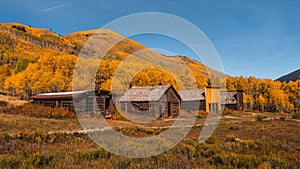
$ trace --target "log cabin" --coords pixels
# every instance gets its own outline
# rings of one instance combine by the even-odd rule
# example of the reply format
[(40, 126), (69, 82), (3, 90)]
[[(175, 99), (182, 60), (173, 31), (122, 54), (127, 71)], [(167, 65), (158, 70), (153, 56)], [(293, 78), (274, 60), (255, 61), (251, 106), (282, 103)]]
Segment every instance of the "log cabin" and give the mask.
[[(64, 109), (78, 113), (86, 113), (91, 114), (100, 113), (105, 117), (111, 116), (114, 112), (114, 108), (110, 91), (100, 90), (86, 90), (84, 91), (61, 92), (55, 93), (45, 93), (30, 97), (31, 102), (34, 104), (40, 104), (54, 108), (64, 108)], [(74, 106), (74, 102), (75, 104), (77, 106)]]
[(181, 99), (179, 95), (172, 85), (163, 85), (161, 86), (135, 86), (129, 89), (118, 101), (120, 105), (121, 111), (127, 113), (145, 115), (154, 115), (158, 113), (158, 117), (163, 117), (161, 118), (170, 117), (174, 117), (178, 116), (180, 109), (180, 105)]
[(180, 96), (182, 101), (181, 102), (181, 110), (183, 110), (190, 113), (194, 111), (204, 110), (204, 111), (206, 110), (205, 93), (205, 89), (196, 89), (194, 90), (179, 90), (178, 92)]
[(182, 110), (189, 112), (202, 110), (208, 112), (217, 112), (221, 111), (220, 92), (220, 87), (207, 87), (203, 89), (187, 90), (181, 90), (177, 93), (179, 93), (181, 98), (182, 98), (181, 106)]

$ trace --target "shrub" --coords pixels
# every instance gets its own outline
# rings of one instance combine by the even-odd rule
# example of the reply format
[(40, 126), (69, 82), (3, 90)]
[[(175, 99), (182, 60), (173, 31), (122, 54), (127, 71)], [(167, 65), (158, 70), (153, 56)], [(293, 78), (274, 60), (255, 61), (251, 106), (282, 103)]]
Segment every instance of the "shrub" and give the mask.
[(48, 156), (40, 153), (41, 152), (36, 152), (32, 157), (28, 158), (26, 162), (29, 164), (27, 165), (33, 165), (35, 169), (36, 168), (42, 168), (44, 166), (48, 166), (53, 158), (52, 156)]
[(211, 163), (217, 166), (220, 165), (224, 165), (224, 160), (222, 156), (218, 155), (213, 157), (212, 156)]
[(9, 102), (4, 101), (0, 101), (0, 107), (7, 107), (8, 103)]
[(223, 113), (223, 115), (230, 115), (234, 112), (233, 111), (225, 107)]
[(110, 119), (114, 120), (118, 120), (127, 121), (127, 120), (120, 112), (116, 111), (112, 116), (112, 118)]
[(227, 135), (225, 140), (228, 142), (234, 142), (236, 138), (236, 136), (234, 135)]
[(256, 121), (260, 122), (264, 121), (265, 117), (261, 115), (257, 115), (256, 120)]
[(0, 159), (0, 166), (4, 168), (19, 168), (19, 164), (16, 160), (16, 159), (12, 157), (7, 157), (9, 158), (4, 158)]
[(265, 162), (261, 164), (258, 168), (259, 169), (271, 169), (272, 168), (269, 163)]
[(292, 116), (293, 119), (299, 119), (300, 117), (300, 113), (294, 113)]
[(230, 125), (229, 130), (239, 130), (239, 126), (231, 126)]
[(8, 108), (3, 111), (4, 113), (13, 114), (27, 115), (29, 116), (41, 118), (41, 117), (50, 118), (62, 119), (63, 118), (76, 118), (76, 117), (75, 113), (61, 108), (53, 108), (37, 104), (32, 104), (28, 103), (21, 106), (14, 107)]
[(284, 115), (280, 117), (281, 122), (282, 121), (285, 121), (286, 120), (286, 116)]
[(203, 110), (199, 110), (198, 112), (198, 116), (205, 116), (205, 118), (208, 114), (209, 113)]
[(215, 144), (217, 142), (217, 138), (215, 137), (212, 137), (208, 138), (205, 142), (208, 144)]

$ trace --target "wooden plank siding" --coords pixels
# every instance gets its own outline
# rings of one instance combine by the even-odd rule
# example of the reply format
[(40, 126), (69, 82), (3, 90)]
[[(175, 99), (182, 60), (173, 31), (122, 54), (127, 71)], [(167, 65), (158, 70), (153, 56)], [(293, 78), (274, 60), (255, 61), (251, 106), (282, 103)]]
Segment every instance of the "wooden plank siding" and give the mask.
[(206, 109), (206, 104), (205, 100), (197, 100), (193, 101), (182, 101), (181, 104), (181, 110), (183, 110), (190, 113), (193, 112), (201, 110), (205, 111)]
[(165, 86), (154, 86), (134, 87), (128, 90), (119, 100), (121, 111), (128, 113), (134, 114), (153, 115), (157, 115), (163, 118), (170, 117), (174, 117), (178, 116), (180, 109), (180, 103), (181, 99), (176, 90), (170, 84)]

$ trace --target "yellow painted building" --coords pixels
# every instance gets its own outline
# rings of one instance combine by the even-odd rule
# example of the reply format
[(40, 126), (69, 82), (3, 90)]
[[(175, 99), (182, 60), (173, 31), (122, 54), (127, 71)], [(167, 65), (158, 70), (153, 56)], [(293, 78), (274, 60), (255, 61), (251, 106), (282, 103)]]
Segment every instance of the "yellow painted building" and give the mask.
[(221, 100), (220, 96), (221, 88), (219, 87), (206, 87), (205, 89), (206, 105), (206, 111), (209, 112), (217, 112), (221, 111)]

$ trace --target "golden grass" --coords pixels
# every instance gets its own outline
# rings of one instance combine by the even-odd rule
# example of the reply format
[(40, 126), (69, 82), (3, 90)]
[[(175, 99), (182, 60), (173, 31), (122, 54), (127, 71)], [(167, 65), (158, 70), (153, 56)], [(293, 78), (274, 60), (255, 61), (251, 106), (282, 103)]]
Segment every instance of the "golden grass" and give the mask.
[[(153, 157), (141, 159), (134, 159), (122, 157), (112, 154), (99, 147), (84, 134), (75, 133), (71, 134), (58, 133), (50, 134), (39, 129), (43, 128), (47, 131), (56, 130), (76, 129), (81, 128), (75, 119), (54, 120), (56, 119), (35, 118), (18, 115), (9, 115), (0, 113), (0, 168), (109, 168), (216, 168), (300, 168), (300, 142), (298, 137), (300, 134), (300, 123), (293, 121), (272, 120), (263, 122), (252, 121), (249, 119), (255, 119), (257, 114), (245, 113), (240, 116), (231, 115), (238, 118), (227, 119), (223, 118), (213, 135), (204, 144), (199, 144), (198, 139), (201, 127), (194, 127), (186, 138), (175, 147), (163, 154)], [(156, 131), (127, 125), (127, 122), (114, 120), (108, 120), (111, 122), (119, 125), (118, 131), (124, 134), (135, 137), (144, 137), (148, 135), (156, 134)], [(24, 133), (14, 136), (10, 136), (4, 133), (17, 133), (18, 131)], [(197, 120), (198, 123), (203, 122), (203, 118)], [(242, 120), (243, 115), (247, 117)], [(262, 115), (269, 117), (269, 114)], [(141, 147), (137, 147), (137, 152)]]
[(0, 95), (0, 101), (4, 101), (8, 103), (8, 107), (16, 106), (20, 106), (26, 103), (28, 103), (28, 101), (26, 100), (21, 100), (17, 97), (16, 96)]

